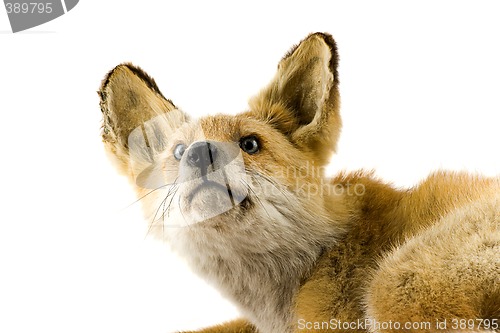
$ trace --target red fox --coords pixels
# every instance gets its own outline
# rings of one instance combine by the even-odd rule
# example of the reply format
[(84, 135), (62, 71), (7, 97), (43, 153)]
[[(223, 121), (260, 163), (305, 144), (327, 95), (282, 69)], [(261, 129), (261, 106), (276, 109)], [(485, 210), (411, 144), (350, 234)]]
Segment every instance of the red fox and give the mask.
[(174, 251), (186, 258), (194, 271), (213, 284), (240, 309), (244, 318), (199, 331), (209, 333), (386, 332), (449, 332), (453, 331), (500, 332), (500, 179), (455, 172), (437, 171), (417, 186), (403, 191), (379, 180), (369, 172), (359, 171), (326, 178), (325, 168), (335, 150), (341, 127), (337, 46), (333, 38), (326, 33), (313, 33), (292, 48), (279, 63), (275, 78), (250, 101), (247, 111), (234, 116), (217, 115), (194, 120), (162, 95), (154, 80), (140, 68), (128, 63), (118, 65), (104, 77), (99, 93), (103, 116), (102, 137), (106, 150), (120, 172), (128, 177), (140, 200), (151, 232), (166, 241)]

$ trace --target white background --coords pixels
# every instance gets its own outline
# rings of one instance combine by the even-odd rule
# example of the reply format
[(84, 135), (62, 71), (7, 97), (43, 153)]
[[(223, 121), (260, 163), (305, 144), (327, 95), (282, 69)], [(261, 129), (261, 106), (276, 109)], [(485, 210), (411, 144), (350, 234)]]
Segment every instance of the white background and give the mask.
[(148, 238), (138, 205), (126, 208), (135, 199), (125, 180), (115, 174), (104, 155), (100, 138), (100, 113), (96, 91), (104, 74), (119, 62), (133, 61), (154, 76), (163, 93), (186, 111), (199, 115), (217, 112), (234, 113), (245, 109), (247, 99), (269, 81), (282, 54), (312, 31), (332, 32), (339, 46), (344, 128), (337, 156), (333, 159), (332, 170), (376, 169), (379, 176), (397, 186), (412, 186), (436, 168), (478, 171), (489, 175), (500, 174), (499, 134), (500, 90), (500, 11), (495, 1), (346, 1), (260, 2), (176, 1), (81, 1), (71, 12), (51, 22), (23, 33), (11, 34), (6, 12), (0, 7), (0, 149), (1, 154), (0, 173), (0, 332), (131, 332), (154, 333), (196, 328), (238, 316), (236, 311), (213, 290), (191, 274), (181, 261), (168, 252), (167, 246)]

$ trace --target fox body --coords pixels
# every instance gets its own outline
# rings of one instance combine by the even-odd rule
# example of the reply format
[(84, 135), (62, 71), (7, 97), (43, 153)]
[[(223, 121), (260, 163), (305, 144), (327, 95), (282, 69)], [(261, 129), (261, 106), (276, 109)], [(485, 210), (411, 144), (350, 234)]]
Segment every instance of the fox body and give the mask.
[(415, 188), (400, 190), (380, 181), (370, 173), (359, 171), (326, 178), (324, 169), (335, 150), (341, 127), (337, 47), (330, 34), (316, 33), (309, 36), (288, 52), (279, 64), (276, 75), (267, 87), (250, 100), (248, 111), (234, 116), (218, 115), (192, 119), (163, 96), (152, 78), (132, 64), (121, 64), (107, 74), (99, 92), (103, 116), (102, 135), (105, 147), (120, 172), (128, 177), (141, 200), (150, 231), (166, 241), (174, 250), (187, 259), (194, 271), (209, 281), (238, 306), (244, 318), (199, 331), (203, 332), (276, 333), (357, 331), (385, 332), (408, 331), (500, 331), (500, 180), (465, 173), (435, 172)]

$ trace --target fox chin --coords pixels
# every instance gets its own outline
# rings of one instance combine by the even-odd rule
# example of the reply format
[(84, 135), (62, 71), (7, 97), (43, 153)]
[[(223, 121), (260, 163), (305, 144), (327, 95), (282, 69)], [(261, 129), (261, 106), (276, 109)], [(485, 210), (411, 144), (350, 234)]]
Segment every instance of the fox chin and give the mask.
[(275, 78), (251, 99), (247, 110), (234, 116), (220, 115), (192, 118), (161, 93), (154, 80), (140, 68), (129, 63), (120, 64), (106, 75), (99, 90), (102, 117), (102, 137), (105, 149), (119, 172), (127, 177), (141, 202), (150, 231), (186, 259), (194, 271), (213, 284), (240, 309), (243, 318), (197, 331), (211, 333), (379, 332), (435, 332), (439, 331), (500, 332), (500, 179), (465, 173), (438, 171), (413, 188), (398, 189), (377, 179), (371, 172), (358, 171), (326, 177), (325, 169), (335, 151), (341, 128), (337, 45), (331, 35), (314, 32), (292, 48), (279, 63)]

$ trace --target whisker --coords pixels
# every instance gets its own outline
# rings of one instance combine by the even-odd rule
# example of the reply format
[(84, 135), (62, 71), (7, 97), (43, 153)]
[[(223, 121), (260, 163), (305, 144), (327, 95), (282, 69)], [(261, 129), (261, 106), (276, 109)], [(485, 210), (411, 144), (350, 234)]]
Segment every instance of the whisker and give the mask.
[(124, 208), (125, 209), (129, 208), (133, 205), (137, 203), (143, 199), (147, 196), (151, 194), (156, 191), (168, 186), (174, 185), (176, 183), (174, 182), (175, 183), (165, 184), (160, 186), (150, 191), (133, 202)]
[[(165, 197), (160, 203), (155, 213), (147, 231), (146, 236), (147, 237), (155, 224), (161, 219), (162, 221), (162, 235), (164, 232), (164, 225), (165, 205), (166, 201), (169, 197), (170, 196), (174, 196), (176, 191), (176, 189), (174, 193), (171, 192), (180, 185), (177, 184), (177, 178), (176, 178), (169, 189)], [(158, 213), (163, 206), (163, 208), (162, 213), (160, 218), (156, 219)]]
[(241, 180), (241, 183), (247, 187), (254, 195), (256, 200), (262, 207), (270, 219), (271, 219), (271, 217), (268, 212), (264, 205), (263, 204), (261, 200), (257, 195), (254, 190), (250, 187), (248, 183), (243, 180)]
[(191, 228), (191, 226), (186, 220), (181, 208), (180, 203), (180, 195), (178, 199), (178, 204), (179, 210), (183, 219), (184, 222), (188, 228)]
[(146, 234), (146, 238), (148, 236), (153, 227), (156, 223), (157, 222), (156, 217), (159, 211), (162, 206), (163, 203), (167, 200), (168, 196), (168, 194), (162, 201), (158, 207), (149, 226), (148, 230)]
[(264, 180), (270, 184), (277, 190), (281, 193), (284, 198), (290, 203), (292, 203), (290, 200), (290, 194), (283, 189), (283, 187), (267, 175), (259, 174), (255, 173), (253, 174), (257, 177), (255, 178), (258, 182), (258, 177), (262, 178)]
[[(166, 200), (164, 200), (163, 203), (163, 209), (161, 217), (162, 217), (162, 237), (164, 241), (165, 238), (164, 230), (165, 226), (165, 206)], [(168, 198), (168, 193), (167, 196)]]
[[(171, 204), (180, 185), (179, 184), (174, 188), (171, 189), (175, 192), (173, 192), (169, 203), (166, 209), (166, 210), (164, 209), (163, 215), (164, 213), (165, 215), (165, 211), (167, 212), (167, 217), (169, 217)], [(169, 194), (170, 196), (170, 191)], [(165, 205), (164, 207), (165, 208)]]

